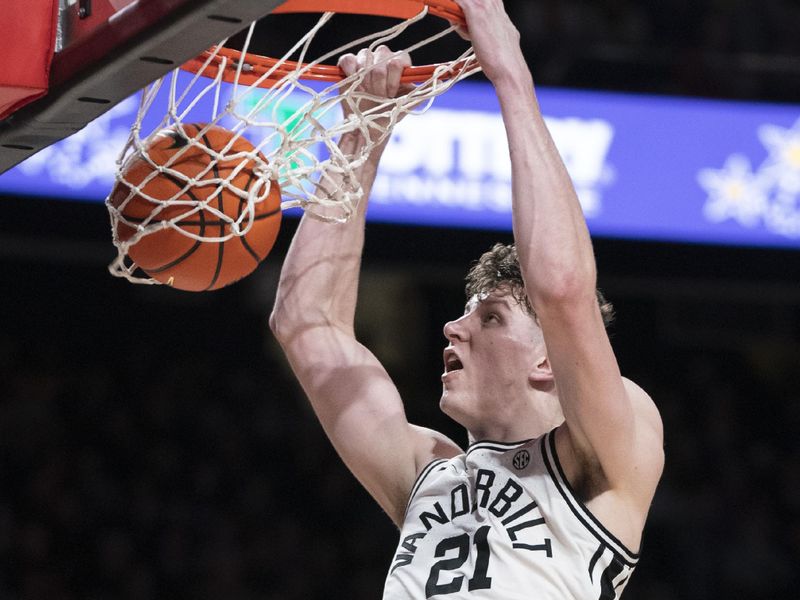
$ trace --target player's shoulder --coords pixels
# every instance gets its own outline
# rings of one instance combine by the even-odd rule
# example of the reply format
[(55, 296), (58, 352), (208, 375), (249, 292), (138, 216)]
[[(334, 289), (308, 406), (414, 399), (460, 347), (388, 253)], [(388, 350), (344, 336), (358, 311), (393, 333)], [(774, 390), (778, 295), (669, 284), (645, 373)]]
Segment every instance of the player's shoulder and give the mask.
[(416, 468), (417, 475), (427, 466), (432, 462), (436, 460), (449, 459), (464, 453), (464, 450), (447, 436), (435, 430), (428, 428), (415, 425), (410, 425), (414, 440)]
[(664, 433), (663, 424), (659, 410), (650, 395), (638, 385), (629, 379), (623, 378), (625, 388), (634, 411), (637, 431), (636, 438), (636, 447), (630, 459), (634, 464), (632, 470), (637, 476), (633, 482), (639, 498), (644, 498), (646, 509), (652, 500), (652, 495), (663, 472), (665, 462), (664, 445)]
[(394, 464), (400, 464), (402, 458), (408, 456), (412, 459), (412, 464), (399, 470), (383, 469), (384, 483), (388, 482), (391, 492), (390, 501), (382, 505), (397, 526), (401, 528), (409, 501), (419, 487), (422, 480), (426, 480), (436, 465), (441, 465), (464, 452), (445, 435), (432, 429), (406, 423), (408, 434), (404, 439), (402, 446), (387, 446), (388, 452), (394, 459)]
[(653, 429), (653, 431), (663, 438), (663, 425), (660, 413), (656, 404), (651, 395), (635, 382), (625, 377), (622, 377), (623, 382), (626, 393), (636, 416), (637, 420)]

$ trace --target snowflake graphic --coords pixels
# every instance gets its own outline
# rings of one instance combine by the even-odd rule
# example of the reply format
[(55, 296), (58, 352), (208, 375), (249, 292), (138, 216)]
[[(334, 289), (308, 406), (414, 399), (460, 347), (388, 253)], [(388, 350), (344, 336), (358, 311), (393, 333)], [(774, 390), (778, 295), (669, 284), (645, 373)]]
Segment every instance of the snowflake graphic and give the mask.
[(753, 172), (749, 161), (746, 157), (737, 154), (728, 158), (722, 170), (704, 169), (697, 176), (701, 185), (709, 194), (708, 200), (704, 208), (704, 213), (707, 219), (713, 222), (720, 222), (732, 217), (745, 227), (756, 227), (768, 204), (768, 197), (761, 178)]
[(757, 135), (769, 154), (757, 170), (753, 169), (748, 159), (740, 154), (734, 154), (727, 159), (722, 169), (702, 169), (698, 174), (698, 182), (708, 195), (703, 213), (709, 221), (716, 223), (732, 218), (742, 226), (752, 228), (762, 225), (774, 233), (792, 238), (800, 238), (800, 133), (800, 118), (792, 127), (786, 128), (769, 124), (761, 126)]
[(793, 128), (787, 129), (771, 125), (764, 125), (759, 130), (759, 138), (769, 152), (768, 165), (764, 165), (774, 171), (779, 184), (783, 191), (789, 191), (796, 194), (800, 191), (800, 119), (798, 119)]

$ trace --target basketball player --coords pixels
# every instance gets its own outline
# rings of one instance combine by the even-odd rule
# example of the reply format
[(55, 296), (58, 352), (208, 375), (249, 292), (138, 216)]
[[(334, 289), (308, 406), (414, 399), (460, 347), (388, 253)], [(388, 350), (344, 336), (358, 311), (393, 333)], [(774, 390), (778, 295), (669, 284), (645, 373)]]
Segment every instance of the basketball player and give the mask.
[[(622, 377), (604, 327), (604, 307), (598, 301), (592, 244), (573, 186), (543, 121), (516, 31), (499, 0), (459, 0), (469, 27), (460, 33), (470, 38), (485, 74), (496, 88), (512, 158), (514, 247), (495, 246), (470, 272), (465, 313), (443, 327), (446, 340), (441, 409), (467, 429), (471, 443), (466, 452), (444, 435), (407, 422), (399, 393), (378, 360), (355, 339), (353, 326), (366, 206), (346, 226), (331, 225), (304, 216), (285, 260), (271, 325), (334, 447), (354, 474), (401, 530), (399, 545), (387, 577), (383, 599), (611, 599), (621, 594), (637, 562), (643, 525), (663, 467), (662, 424), (652, 400), (636, 384)], [(397, 95), (400, 74), (409, 57), (383, 49), (343, 57), (340, 64), (347, 74), (374, 61), (390, 61), (370, 75), (363, 87), (375, 95)], [(362, 184), (369, 193), (382, 151), (380, 147), (358, 173)], [(350, 152), (364, 142), (354, 133), (340, 142)]]

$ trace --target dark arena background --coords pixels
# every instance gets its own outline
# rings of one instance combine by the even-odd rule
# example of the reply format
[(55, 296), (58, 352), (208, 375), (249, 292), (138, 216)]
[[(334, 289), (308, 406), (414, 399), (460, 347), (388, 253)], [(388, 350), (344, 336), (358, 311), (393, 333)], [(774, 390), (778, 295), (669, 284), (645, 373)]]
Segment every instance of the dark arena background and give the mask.
[[(397, 541), (397, 531), (339, 461), (311, 413), (266, 326), (279, 270), (297, 222), (286, 218), (275, 249), (253, 276), (220, 292), (197, 294), (131, 284), (108, 275), (106, 266), (114, 256), (106, 211), (100, 203), (6, 196), (0, 200), (0, 584), (1, 600), (189, 598), (291, 600), (377, 600)], [(650, 391), (665, 423), (666, 469), (645, 531), (640, 564), (624, 596), (630, 600), (793, 599), (800, 585), (800, 251), (597, 238), (595, 242), (600, 284), (619, 315), (610, 333), (624, 374)], [(800, 103), (800, 6), (791, 0), (732, 1), (507, 1), (538, 85), (792, 103)], [(441, 429), (464, 444), (464, 433), (438, 412), (444, 322), (463, 312), (463, 277), (470, 262), (496, 241), (510, 241), (510, 234), (490, 231), (370, 224), (368, 228), (358, 315), (358, 335), (381, 358), (404, 396), (410, 421)]]

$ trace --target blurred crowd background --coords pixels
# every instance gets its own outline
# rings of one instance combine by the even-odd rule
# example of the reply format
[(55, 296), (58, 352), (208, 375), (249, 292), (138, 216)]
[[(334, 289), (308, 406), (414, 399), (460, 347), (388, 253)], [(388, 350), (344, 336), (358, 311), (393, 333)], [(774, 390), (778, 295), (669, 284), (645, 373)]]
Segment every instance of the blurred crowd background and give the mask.
[[(236, 286), (211, 294), (186, 294), (162, 288), (133, 286), (110, 277), (104, 268), (113, 255), (102, 205), (3, 197), (0, 240), (0, 600), (200, 598), (288, 600), (380, 598), (385, 573), (397, 543), (397, 531), (336, 458), (273, 341), (266, 324), (281, 263), (296, 223), (288, 219), (274, 251), (256, 274)], [(601, 285), (619, 312), (611, 334), (624, 373), (650, 391), (665, 418), (667, 466), (645, 534), (641, 562), (625, 594), (629, 600), (793, 599), (800, 588), (800, 315), (800, 256), (797, 252), (595, 240)], [(537, 81), (548, 85), (786, 101), (800, 101), (800, 5), (790, 0), (520, 1), (506, 3), (520, 29)], [(462, 279), (470, 262), (495, 241), (510, 241), (504, 233), (369, 226), (357, 332), (386, 365), (405, 398), (411, 421), (441, 429), (463, 444), (464, 433), (438, 413), (443, 323), (463, 311)]]
[[(264, 598), (269, 599), (378, 599), (398, 532), (339, 462), (285, 365), (266, 325), (280, 262), (295, 223), (288, 221), (279, 246), (255, 275), (234, 287), (212, 294), (186, 294), (162, 288), (132, 286), (106, 275), (105, 215), (99, 207), (81, 204), (77, 219), (98, 241), (58, 238), (63, 250), (38, 259), (34, 247), (22, 258), (3, 248), (0, 271), (4, 284), (0, 339), (0, 599)], [(800, 292), (795, 284), (800, 270), (796, 253), (596, 241), (602, 285), (619, 312), (611, 333), (624, 372), (654, 396), (665, 421), (667, 466), (645, 534), (642, 561), (626, 593), (628, 598), (654, 600), (791, 599), (800, 583), (800, 402)], [(464, 433), (438, 412), (443, 323), (463, 311), (462, 279), (468, 262), (499, 237), (493, 233), (428, 231), (374, 225), (369, 227), (357, 333), (386, 364), (406, 400), (410, 420), (438, 428), (465, 444)], [(32, 219), (74, 219), (76, 207), (38, 200)], [(26, 203), (6, 200), (19, 213)]]
[(524, 46), (529, 57), (534, 57), (537, 77), (550, 84), (740, 98), (764, 97), (775, 100), (796, 101), (800, 77), (800, 39), (795, 33), (795, 26), (800, 20), (800, 4), (791, 0), (644, 0), (609, 0), (601, 2), (590, 0), (554, 0), (534, 1), (519, 0), (505, 3), (524, 33)]

